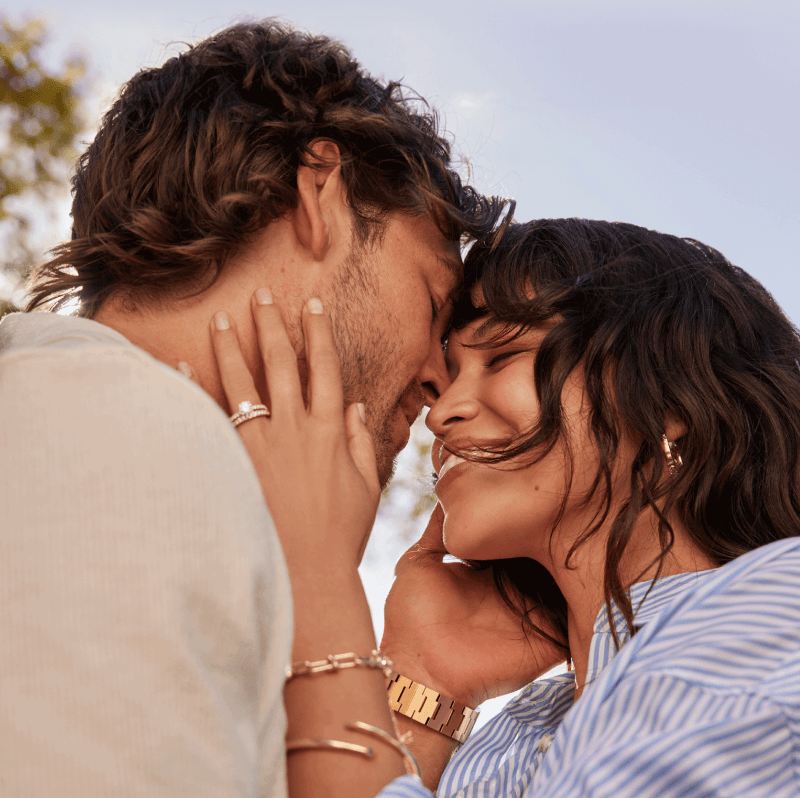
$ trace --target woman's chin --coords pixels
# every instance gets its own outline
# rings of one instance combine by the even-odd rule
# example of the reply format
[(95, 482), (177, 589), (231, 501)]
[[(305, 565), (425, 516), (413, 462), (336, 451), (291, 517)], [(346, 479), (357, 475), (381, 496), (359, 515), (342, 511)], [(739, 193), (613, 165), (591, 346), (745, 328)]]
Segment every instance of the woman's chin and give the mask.
[(446, 515), (443, 527), (443, 543), (448, 554), (461, 560), (485, 560), (498, 559), (510, 555), (499, 553), (498, 540), (487, 539), (482, 533), (471, 534), (470, 529), (458, 523), (456, 516), (449, 523)]

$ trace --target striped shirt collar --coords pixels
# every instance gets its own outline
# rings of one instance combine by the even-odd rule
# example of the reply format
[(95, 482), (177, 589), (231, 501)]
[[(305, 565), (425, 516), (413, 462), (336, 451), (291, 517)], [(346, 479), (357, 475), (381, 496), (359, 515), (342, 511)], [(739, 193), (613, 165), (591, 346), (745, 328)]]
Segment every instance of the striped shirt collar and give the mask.
[[(656, 616), (660, 611), (685, 590), (694, 586), (706, 575), (714, 573), (714, 569), (702, 571), (683, 573), (637, 583), (631, 586), (628, 592), (634, 612), (634, 627), (642, 627)], [(607, 610), (604, 603), (599, 612), (594, 625), (594, 632), (590, 646), (589, 661), (586, 684), (596, 679), (618, 651), (614, 642)], [(622, 612), (612, 599), (611, 612), (621, 647), (629, 638), (630, 634)]]
[[(628, 592), (634, 611), (634, 621), (636, 626), (642, 626), (651, 620), (659, 611), (687, 588), (695, 585), (696, 581), (701, 579), (706, 575), (713, 573), (716, 569), (684, 573), (663, 577), (655, 581), (649, 580), (632, 585)], [(611, 626), (604, 604), (597, 616), (594, 626), (594, 634), (611, 634)], [(628, 640), (628, 633), (622, 612), (612, 599), (612, 616), (618, 630), (624, 634), (624, 639)]]
[[(522, 690), (505, 708), (505, 712), (522, 722), (534, 726), (550, 726), (559, 723), (573, 703), (574, 677), (572, 673), (562, 673), (555, 676), (535, 681)], [(660, 611), (685, 590), (693, 587), (706, 576), (714, 573), (716, 569), (667, 576), (634, 584), (628, 591), (634, 611), (634, 625), (640, 628), (653, 619)], [(605, 604), (596, 617), (590, 650), (586, 684), (596, 679), (617, 653)], [(630, 637), (622, 612), (612, 600), (612, 613), (621, 647)]]

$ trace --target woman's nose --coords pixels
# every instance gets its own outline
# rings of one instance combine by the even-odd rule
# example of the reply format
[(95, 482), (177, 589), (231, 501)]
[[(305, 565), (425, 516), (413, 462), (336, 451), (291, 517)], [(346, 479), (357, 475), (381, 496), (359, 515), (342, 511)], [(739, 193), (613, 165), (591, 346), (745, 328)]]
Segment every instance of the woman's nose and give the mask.
[(455, 381), (451, 382), (444, 392), (433, 402), (427, 415), (425, 422), (428, 427), (437, 437), (442, 439), (453, 431), (461, 423), (475, 418), (479, 410), (479, 403), (474, 391), (470, 391), (468, 383), (459, 376)]

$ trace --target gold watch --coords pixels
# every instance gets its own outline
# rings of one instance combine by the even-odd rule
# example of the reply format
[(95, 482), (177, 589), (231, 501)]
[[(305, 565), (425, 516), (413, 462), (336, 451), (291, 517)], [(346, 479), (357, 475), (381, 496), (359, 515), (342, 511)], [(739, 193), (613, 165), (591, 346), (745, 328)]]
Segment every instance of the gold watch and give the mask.
[(399, 674), (396, 674), (387, 680), (387, 689), (391, 708), (400, 713), (461, 743), (465, 742), (476, 722), (479, 712), (468, 707), (464, 704), (442, 695), (432, 689)]

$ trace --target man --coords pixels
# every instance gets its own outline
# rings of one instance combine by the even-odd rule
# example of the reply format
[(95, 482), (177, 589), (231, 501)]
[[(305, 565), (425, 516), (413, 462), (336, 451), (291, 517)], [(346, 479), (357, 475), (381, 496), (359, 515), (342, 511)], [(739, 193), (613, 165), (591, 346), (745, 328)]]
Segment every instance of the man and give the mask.
[[(332, 319), (342, 363), (346, 402), (364, 401), (385, 484), (426, 394), (439, 392), (444, 375), (439, 343), (460, 269), (459, 239), (484, 234), (494, 226), (501, 207), (464, 188), (449, 167), (449, 149), (431, 115), (404, 98), (399, 87), (370, 79), (340, 44), (268, 22), (231, 28), (153, 70), (141, 72), (126, 85), (79, 164), (74, 182), (73, 237), (40, 272), (29, 309), (79, 300), (78, 318), (40, 313), (11, 315), (0, 324), (0, 480), (5, 527), (0, 544), (0, 625), (5, 643), (0, 649), (0, 783), (3, 794), (28, 796), (145, 795), (284, 795), (285, 789), (281, 687), (291, 642), (291, 597), (282, 554), (255, 474), (233, 426), (214, 364), (207, 324), (216, 310), (227, 310), (262, 397), (265, 387), (249, 302), (258, 287), (271, 288), (302, 364), (301, 308), (309, 297), (320, 297)], [(175, 370), (190, 362), (213, 400)]]

